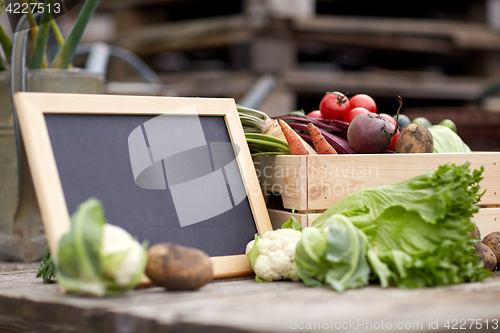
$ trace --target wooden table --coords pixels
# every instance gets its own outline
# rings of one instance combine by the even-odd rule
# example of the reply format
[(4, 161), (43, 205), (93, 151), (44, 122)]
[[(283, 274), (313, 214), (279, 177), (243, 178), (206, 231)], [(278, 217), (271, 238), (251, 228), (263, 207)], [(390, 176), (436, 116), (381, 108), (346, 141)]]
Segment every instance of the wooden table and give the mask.
[[(0, 263), (0, 332), (41, 332), (45, 333), (78, 332), (138, 332), (142, 333), (181, 332), (257, 332), (342, 331), (365, 332), (369, 331), (422, 332), (449, 332), (454, 324), (457, 330), (460, 326), (469, 330), (470, 326), (486, 328), (486, 320), (491, 331), (500, 331), (500, 273), (482, 283), (472, 283), (447, 287), (406, 290), (392, 288), (384, 289), (374, 286), (338, 293), (326, 288), (309, 288), (300, 283), (288, 282), (258, 283), (249, 278), (214, 282), (195, 292), (167, 292), (160, 288), (136, 290), (123, 297), (99, 299), (61, 294), (55, 284), (43, 284), (41, 280), (35, 278), (36, 264)], [(444, 326), (448, 322), (450, 329)]]

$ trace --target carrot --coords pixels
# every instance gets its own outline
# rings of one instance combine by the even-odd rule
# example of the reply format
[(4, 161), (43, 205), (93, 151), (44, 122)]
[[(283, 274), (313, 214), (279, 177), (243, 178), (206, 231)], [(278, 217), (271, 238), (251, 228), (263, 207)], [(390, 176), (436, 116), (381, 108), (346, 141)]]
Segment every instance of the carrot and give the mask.
[(292, 155), (310, 155), (306, 148), (301, 139), (298, 135), (287, 123), (280, 119), (278, 119), (278, 122), (286, 139)]
[(336, 150), (327, 142), (321, 132), (314, 124), (310, 123), (307, 126), (307, 127), (311, 136), (312, 137), (314, 146), (318, 154), (337, 154)]

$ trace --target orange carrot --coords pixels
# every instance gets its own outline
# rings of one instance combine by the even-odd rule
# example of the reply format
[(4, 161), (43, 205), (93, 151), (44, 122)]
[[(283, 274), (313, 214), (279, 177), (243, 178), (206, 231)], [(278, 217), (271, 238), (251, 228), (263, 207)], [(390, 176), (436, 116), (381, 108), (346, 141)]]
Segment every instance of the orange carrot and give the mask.
[(314, 124), (310, 123), (307, 126), (310, 134), (313, 140), (313, 143), (316, 150), (318, 154), (337, 154), (336, 150), (326, 141), (324, 137), (320, 131)]
[(280, 119), (278, 119), (278, 122), (286, 139), (292, 155), (310, 155), (303, 143), (300, 137), (287, 123)]

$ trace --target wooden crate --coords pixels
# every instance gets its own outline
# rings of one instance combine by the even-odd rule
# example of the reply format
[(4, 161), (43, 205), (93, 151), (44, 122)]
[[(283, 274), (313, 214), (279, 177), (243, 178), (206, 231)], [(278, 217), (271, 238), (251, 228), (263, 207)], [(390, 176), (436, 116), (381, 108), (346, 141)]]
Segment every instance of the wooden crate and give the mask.
[(447, 163), (453, 163), (462, 164), (469, 161), (472, 169), (478, 169), (484, 165), (483, 179), (481, 185), (486, 191), (480, 203), (482, 209), (473, 217), (483, 236), (494, 230), (500, 230), (500, 152), (476, 152), (465, 154), (460, 153), (446, 154), (374, 154), (315, 156), (260, 156), (253, 159), (263, 192), (266, 196), (272, 193), (281, 195), (284, 210), (268, 209), (274, 228), (278, 228), (290, 218), (292, 209), (296, 210), (296, 217), (303, 226), (310, 226), (315, 219), (324, 211), (340, 201), (346, 196), (355, 192), (371, 187), (389, 184), (409, 179)]

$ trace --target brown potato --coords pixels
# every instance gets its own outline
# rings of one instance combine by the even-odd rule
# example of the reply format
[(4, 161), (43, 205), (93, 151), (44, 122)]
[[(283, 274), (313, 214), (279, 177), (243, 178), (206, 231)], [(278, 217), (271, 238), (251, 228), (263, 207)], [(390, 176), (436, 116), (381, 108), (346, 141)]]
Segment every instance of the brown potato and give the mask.
[(486, 245), (492, 250), (496, 257), (497, 261), (497, 266), (499, 266), (500, 264), (500, 232), (492, 232), (485, 236), (483, 240), (482, 239), (482, 243)]
[(395, 149), (394, 151), (397, 153), (432, 153), (434, 149), (433, 137), (429, 129), (423, 125), (417, 124), (410, 124), (403, 128), (400, 133), (396, 142)]
[(146, 268), (146, 275), (150, 278), (153, 283), (164, 287), (170, 290), (195, 290), (205, 285), (213, 280), (213, 267), (208, 255), (204, 252), (197, 249), (169, 243), (163, 243), (152, 246), (148, 251), (148, 258)]
[(473, 237), (476, 237), (480, 239), (481, 239), (481, 236), (479, 228), (478, 229), (477, 225), (474, 225), (474, 230), (469, 234)]
[(483, 262), (484, 266), (484, 268), (490, 270), (490, 271), (494, 270), (497, 264), (497, 261), (495, 256), (493, 252), (489, 247), (484, 244), (480, 242), (478, 242), (474, 244), (475, 250), (476, 248), (476, 253), (480, 258)]

